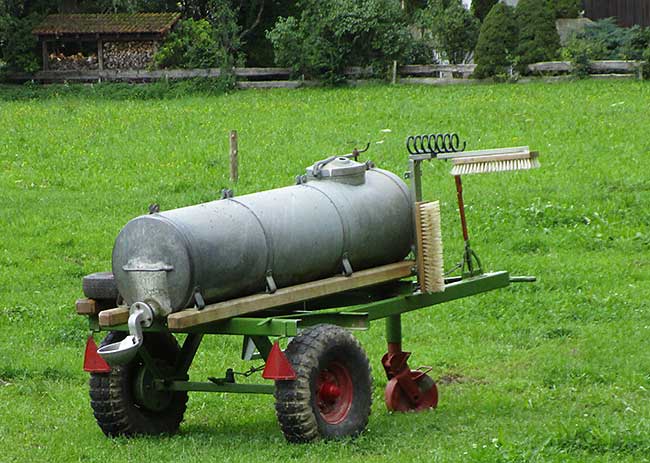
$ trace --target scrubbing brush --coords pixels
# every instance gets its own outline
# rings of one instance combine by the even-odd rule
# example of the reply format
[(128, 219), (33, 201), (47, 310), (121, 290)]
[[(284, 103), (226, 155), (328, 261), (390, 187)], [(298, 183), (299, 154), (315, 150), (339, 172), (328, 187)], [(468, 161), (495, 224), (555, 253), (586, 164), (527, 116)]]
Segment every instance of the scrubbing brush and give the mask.
[(453, 163), (451, 174), (455, 176), (471, 174), (486, 173), (520, 170), (526, 170), (540, 167), (540, 165), (537, 152), (531, 152), (527, 146), (522, 147), (464, 152), (438, 155), (438, 159), (444, 159), (451, 160)]
[(443, 252), (441, 231), (440, 208), (439, 201), (433, 202), (417, 202), (415, 210), (416, 222), (416, 231), (418, 258), (418, 278), (421, 291), (425, 293), (439, 292), (444, 291), (445, 287), (443, 263)]

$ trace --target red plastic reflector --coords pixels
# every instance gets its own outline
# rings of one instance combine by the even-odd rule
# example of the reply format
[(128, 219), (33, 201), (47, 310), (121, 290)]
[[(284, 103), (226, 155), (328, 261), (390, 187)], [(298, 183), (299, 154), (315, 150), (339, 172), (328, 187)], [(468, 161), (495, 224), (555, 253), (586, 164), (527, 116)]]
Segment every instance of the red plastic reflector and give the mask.
[(89, 336), (86, 345), (84, 359), (84, 371), (92, 373), (109, 373), (111, 370), (111, 368), (101, 356), (97, 352), (97, 346), (92, 336)]
[(297, 377), (295, 372), (286, 356), (279, 347), (279, 343), (276, 341), (273, 345), (266, 362), (262, 377), (266, 379), (279, 380), (295, 380)]

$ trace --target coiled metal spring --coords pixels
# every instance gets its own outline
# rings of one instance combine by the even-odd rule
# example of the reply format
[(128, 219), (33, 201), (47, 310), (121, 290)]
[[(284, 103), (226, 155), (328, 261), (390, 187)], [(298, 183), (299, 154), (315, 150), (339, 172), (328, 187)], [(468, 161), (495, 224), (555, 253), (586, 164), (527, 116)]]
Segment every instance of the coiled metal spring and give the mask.
[(459, 136), (455, 133), (448, 133), (436, 134), (429, 134), (409, 136), (406, 141), (406, 148), (411, 155), (420, 155), (429, 154), (433, 156), (444, 153), (444, 154), (460, 152), (465, 150), (467, 144), (464, 140), (461, 147), (461, 142)]

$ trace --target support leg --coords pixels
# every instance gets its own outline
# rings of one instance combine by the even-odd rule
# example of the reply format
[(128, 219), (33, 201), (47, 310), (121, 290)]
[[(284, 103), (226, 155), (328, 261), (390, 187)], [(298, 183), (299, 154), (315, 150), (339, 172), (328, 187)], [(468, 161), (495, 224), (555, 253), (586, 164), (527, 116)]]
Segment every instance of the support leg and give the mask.
[(422, 371), (410, 369), (407, 362), (411, 353), (402, 351), (401, 315), (391, 315), (386, 320), (386, 337), (388, 350), (381, 360), (389, 380), (385, 392), (385, 399), (388, 410), (396, 411), (417, 411), (435, 407), (438, 400), (437, 388), (434, 382)]

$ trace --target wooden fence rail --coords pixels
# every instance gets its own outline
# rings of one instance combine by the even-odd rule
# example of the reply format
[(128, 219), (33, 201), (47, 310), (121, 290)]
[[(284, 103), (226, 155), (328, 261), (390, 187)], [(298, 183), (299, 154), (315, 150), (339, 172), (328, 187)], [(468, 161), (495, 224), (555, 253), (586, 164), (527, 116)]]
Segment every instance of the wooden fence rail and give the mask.
[[(26, 73), (14, 73), (7, 76), (7, 80), (15, 82), (36, 81), (45, 83), (64, 82), (99, 82), (106, 81), (147, 82), (159, 80), (170, 80), (194, 78), (215, 78), (222, 75), (222, 70), (217, 68), (209, 69), (141, 70), (109, 70), (61, 71), (40, 71), (32, 74)], [(397, 67), (398, 83), (443, 84), (456, 84), (481, 82), (477, 80), (469, 80), (476, 67), (474, 64), (433, 64), (429, 65), (404, 65)], [(238, 67), (233, 69), (233, 73), (237, 79), (239, 88), (294, 88), (317, 83), (301, 80), (291, 80), (292, 72), (290, 68), (242, 68)], [(596, 75), (631, 76), (642, 78), (643, 61), (592, 61), (589, 72)], [(534, 75), (543, 75), (547, 73), (571, 73), (572, 65), (568, 60), (530, 64), (529, 69)], [(364, 79), (372, 76), (372, 67), (349, 67), (344, 71), (350, 79)]]

